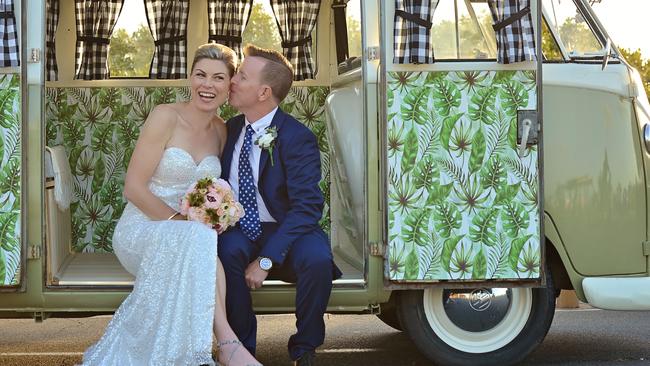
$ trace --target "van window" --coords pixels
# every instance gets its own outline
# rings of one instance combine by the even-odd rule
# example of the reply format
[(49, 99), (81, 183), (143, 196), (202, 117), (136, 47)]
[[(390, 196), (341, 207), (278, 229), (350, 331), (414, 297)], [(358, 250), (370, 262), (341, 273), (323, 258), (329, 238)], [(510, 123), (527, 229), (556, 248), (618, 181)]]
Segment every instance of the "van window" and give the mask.
[(282, 53), (281, 40), (277, 24), (270, 5), (270, 1), (255, 0), (248, 23), (245, 28), (242, 37), (243, 41), (243, 45), (249, 44), (253, 44), (260, 47), (273, 49)]
[[(347, 47), (337, 47), (338, 72), (341, 74), (357, 68), (361, 66), (362, 52), (361, 25), (361, 13), (360, 0), (344, 1), (335, 2), (333, 6), (335, 21), (335, 42), (344, 42)], [(338, 11), (343, 11), (345, 15), (345, 24), (336, 19)], [(340, 5), (340, 8), (335, 8)]]
[(144, 2), (140, 0), (125, 0), (119, 17), (110, 40), (110, 47), (108, 57), (108, 65), (111, 77), (143, 77), (148, 78), (154, 50), (154, 41), (148, 26), (145, 13)]
[[(431, 35), (435, 58), (439, 61), (446, 59), (496, 59), (496, 40), (492, 25), (492, 19), (487, 2), (478, 2), (446, 0), (440, 0), (433, 16), (433, 26), (431, 30)], [(470, 5), (469, 9), (466, 4)]]
[(601, 57), (604, 53), (603, 46), (599, 41), (572, 0), (543, 0), (544, 11), (548, 18), (548, 25), (558, 37), (557, 41), (561, 43), (569, 54), (570, 58), (586, 58)]
[(542, 50), (544, 58), (544, 61), (549, 61), (553, 62), (564, 61), (561, 50), (560, 49), (555, 38), (551, 32), (545, 19), (542, 23), (542, 29), (543, 27), (542, 36)]

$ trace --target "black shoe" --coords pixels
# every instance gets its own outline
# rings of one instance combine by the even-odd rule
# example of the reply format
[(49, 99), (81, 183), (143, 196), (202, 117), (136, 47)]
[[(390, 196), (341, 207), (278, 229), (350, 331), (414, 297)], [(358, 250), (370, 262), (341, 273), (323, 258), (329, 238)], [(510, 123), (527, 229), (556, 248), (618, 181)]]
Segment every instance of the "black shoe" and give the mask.
[(303, 353), (298, 360), (294, 361), (294, 366), (311, 366), (315, 365), (315, 360), (314, 362), (315, 356), (315, 352), (313, 351), (308, 351), (304, 353)]

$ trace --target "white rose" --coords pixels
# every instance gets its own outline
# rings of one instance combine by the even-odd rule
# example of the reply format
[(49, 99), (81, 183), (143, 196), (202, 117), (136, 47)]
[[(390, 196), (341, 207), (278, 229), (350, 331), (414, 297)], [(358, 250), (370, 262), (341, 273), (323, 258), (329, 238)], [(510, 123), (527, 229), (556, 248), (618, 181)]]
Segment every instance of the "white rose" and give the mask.
[(258, 141), (259, 146), (263, 147), (265, 148), (270, 146), (274, 139), (274, 137), (270, 134), (267, 133), (260, 137)]

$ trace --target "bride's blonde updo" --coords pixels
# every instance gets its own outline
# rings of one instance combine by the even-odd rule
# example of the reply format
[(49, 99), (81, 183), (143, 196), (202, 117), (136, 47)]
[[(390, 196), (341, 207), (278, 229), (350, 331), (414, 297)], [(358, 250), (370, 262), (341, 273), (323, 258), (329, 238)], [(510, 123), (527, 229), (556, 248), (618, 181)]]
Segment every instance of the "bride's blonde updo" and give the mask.
[(237, 63), (237, 56), (231, 48), (217, 43), (208, 43), (198, 47), (194, 55), (194, 56), (191, 68), (191, 72), (193, 72), (196, 63), (201, 60), (204, 59), (218, 60), (224, 63), (229, 71), (230, 77), (234, 75)]

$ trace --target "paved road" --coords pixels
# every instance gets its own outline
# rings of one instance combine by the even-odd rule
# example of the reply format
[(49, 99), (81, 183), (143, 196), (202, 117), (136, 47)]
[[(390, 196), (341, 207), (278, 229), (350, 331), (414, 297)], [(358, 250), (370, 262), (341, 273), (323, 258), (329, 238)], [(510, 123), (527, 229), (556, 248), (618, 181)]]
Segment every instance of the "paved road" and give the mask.
[[(597, 310), (559, 310), (546, 340), (526, 361), (525, 365), (550, 365), (591, 366), (610, 365), (623, 366), (650, 365), (650, 312), (612, 312)], [(84, 319), (49, 319), (39, 325), (30, 320), (0, 320), (0, 365), (42, 365), (46, 366), (71, 365), (80, 360), (82, 351), (99, 337), (110, 317), (102, 316)], [(319, 365), (354, 366), (416, 366), (431, 365), (418, 352), (405, 335), (390, 328), (373, 316), (336, 315), (327, 317), (327, 338), (317, 357)], [(290, 315), (276, 316), (260, 316), (259, 322), (260, 327), (258, 357), (267, 365), (276, 366), (290, 365), (286, 353), (286, 341), (293, 330), (294, 317)]]

